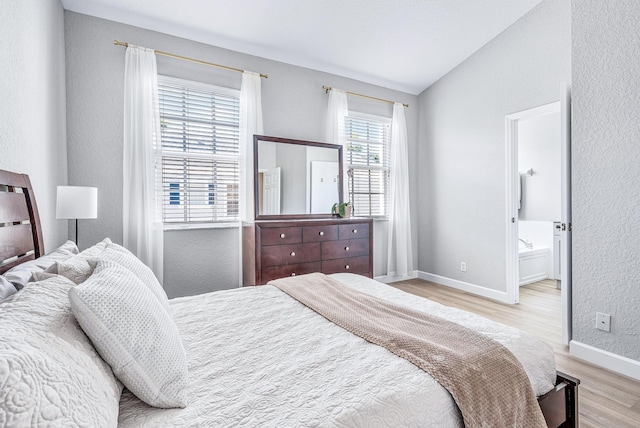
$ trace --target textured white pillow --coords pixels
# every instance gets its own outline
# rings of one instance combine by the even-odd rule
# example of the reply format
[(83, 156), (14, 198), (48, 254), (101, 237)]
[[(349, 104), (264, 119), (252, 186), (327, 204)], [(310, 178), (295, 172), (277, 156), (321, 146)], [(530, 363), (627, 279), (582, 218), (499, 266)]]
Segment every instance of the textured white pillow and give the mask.
[(0, 276), (0, 301), (12, 295), (17, 291), (14, 285), (3, 276)]
[(102, 253), (107, 246), (113, 242), (107, 237), (101, 241), (86, 249), (79, 253), (86, 259), (91, 259), (100, 257)]
[(25, 286), (34, 272), (41, 272), (51, 266), (57, 261), (67, 260), (76, 254), (78, 254), (78, 249), (75, 243), (68, 241), (53, 251), (45, 255), (34, 260), (23, 263), (11, 269), (4, 274), (5, 278), (14, 284), (15, 288), (19, 290)]
[(42, 272), (34, 272), (31, 277), (29, 281), (30, 283), (33, 282), (38, 282), (57, 277), (59, 275), (57, 274), (51, 273), (44, 271)]
[(186, 389), (188, 382), (187, 363), (179, 331), (173, 320), (154, 295), (130, 270), (113, 261), (100, 260), (91, 277), (81, 284), (69, 290), (69, 296), (74, 314), (100, 354), (111, 366), (118, 379), (136, 396), (151, 406), (165, 408), (186, 407)]
[(74, 285), (65, 278), (58, 276), (35, 284), (31, 284), (0, 303), (0, 407), (0, 426), (22, 427), (33, 426), (93, 426), (98, 427), (117, 426), (120, 396), (122, 392), (122, 385), (115, 377), (110, 367), (98, 354), (78, 324), (71, 310), (67, 292)]
[(74, 256), (63, 261), (57, 261), (46, 269), (44, 272), (58, 274), (64, 276), (77, 284), (84, 282), (92, 274), (96, 262), (93, 260), (100, 258), (105, 249), (111, 242), (110, 238), (106, 238), (98, 243)]
[[(62, 262), (57, 262), (43, 273), (55, 274), (63, 276), (70, 280), (75, 284), (79, 284), (85, 281), (92, 273), (96, 265), (97, 261), (96, 259), (88, 259), (88, 260), (81, 256), (81, 254)], [(34, 281), (42, 277), (34, 272)]]
[(136, 257), (135, 255), (125, 248), (115, 243), (109, 243), (101, 256), (105, 260), (113, 261), (123, 266), (135, 274), (157, 298), (165, 309), (169, 312), (168, 298), (164, 290), (155, 276), (152, 270)]

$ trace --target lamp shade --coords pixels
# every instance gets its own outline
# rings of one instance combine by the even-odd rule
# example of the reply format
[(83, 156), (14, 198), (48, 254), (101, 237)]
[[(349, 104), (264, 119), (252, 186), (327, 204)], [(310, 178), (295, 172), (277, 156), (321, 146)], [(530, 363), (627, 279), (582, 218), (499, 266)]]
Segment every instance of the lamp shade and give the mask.
[(97, 187), (66, 186), (57, 186), (57, 194), (56, 219), (93, 219), (97, 218)]

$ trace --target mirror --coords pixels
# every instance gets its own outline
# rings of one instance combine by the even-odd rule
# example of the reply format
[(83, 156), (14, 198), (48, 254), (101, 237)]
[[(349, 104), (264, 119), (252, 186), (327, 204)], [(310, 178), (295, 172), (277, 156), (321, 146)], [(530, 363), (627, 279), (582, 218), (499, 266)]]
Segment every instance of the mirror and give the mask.
[(339, 145), (258, 135), (254, 135), (254, 190), (256, 219), (287, 219), (332, 217), (331, 210), (334, 203), (342, 201), (342, 146)]

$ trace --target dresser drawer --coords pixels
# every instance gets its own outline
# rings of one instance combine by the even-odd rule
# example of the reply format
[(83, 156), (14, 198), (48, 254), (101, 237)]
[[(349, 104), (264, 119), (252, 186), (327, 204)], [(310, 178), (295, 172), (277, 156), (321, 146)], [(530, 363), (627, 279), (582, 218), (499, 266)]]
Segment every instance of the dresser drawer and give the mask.
[(320, 243), (306, 243), (302, 244), (276, 245), (266, 247), (262, 246), (261, 263), (263, 267), (301, 263), (305, 262), (320, 261)]
[(352, 224), (347, 224), (339, 225), (339, 230), (338, 239), (343, 240), (347, 239), (362, 238), (368, 238), (370, 233), (368, 223), (354, 223)]
[(351, 272), (371, 277), (373, 273), (372, 240), (374, 233), (372, 219), (358, 218), (341, 219), (328, 217), (319, 219), (263, 220), (243, 224), (242, 231), (243, 242), (242, 247), (242, 269), (243, 285), (265, 284), (274, 279), (314, 272), (336, 273), (341, 272)]
[(322, 266), (322, 273), (327, 274), (348, 272), (350, 273), (365, 274), (369, 274), (369, 256), (362, 256), (360, 257), (356, 257), (323, 261)]
[(321, 262), (311, 262), (309, 263), (303, 263), (286, 265), (266, 267), (262, 269), (262, 283), (265, 284), (271, 280), (286, 277), (306, 274), (314, 272), (320, 272), (321, 268)]
[(261, 238), (261, 245), (264, 246), (300, 243), (302, 242), (302, 227), (279, 227), (277, 228), (260, 228)]
[(326, 225), (322, 226), (303, 226), (303, 242), (311, 242), (330, 241), (334, 241), (338, 239), (338, 225)]
[(361, 256), (369, 254), (369, 239), (352, 239), (350, 240), (346, 240), (323, 242), (322, 245), (322, 259), (325, 260), (343, 258)]

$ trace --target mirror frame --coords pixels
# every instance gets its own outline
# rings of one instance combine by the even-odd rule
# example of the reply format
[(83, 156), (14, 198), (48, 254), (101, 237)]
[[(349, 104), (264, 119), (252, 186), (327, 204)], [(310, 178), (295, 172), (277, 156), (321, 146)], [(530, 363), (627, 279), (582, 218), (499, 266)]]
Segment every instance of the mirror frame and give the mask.
[[(333, 218), (333, 214), (291, 214), (269, 215), (259, 215), (259, 194), (258, 171), (258, 142), (263, 141), (292, 144), (327, 148), (330, 149), (335, 149), (338, 151), (339, 175), (339, 183), (343, 183), (343, 148), (341, 145), (318, 142), (261, 135), (254, 135), (254, 149), (253, 153), (254, 163), (253, 175), (254, 187), (254, 216), (256, 220), (279, 220), (302, 219), (320, 219)], [(343, 201), (343, 185), (339, 185), (338, 190), (339, 203)]]

